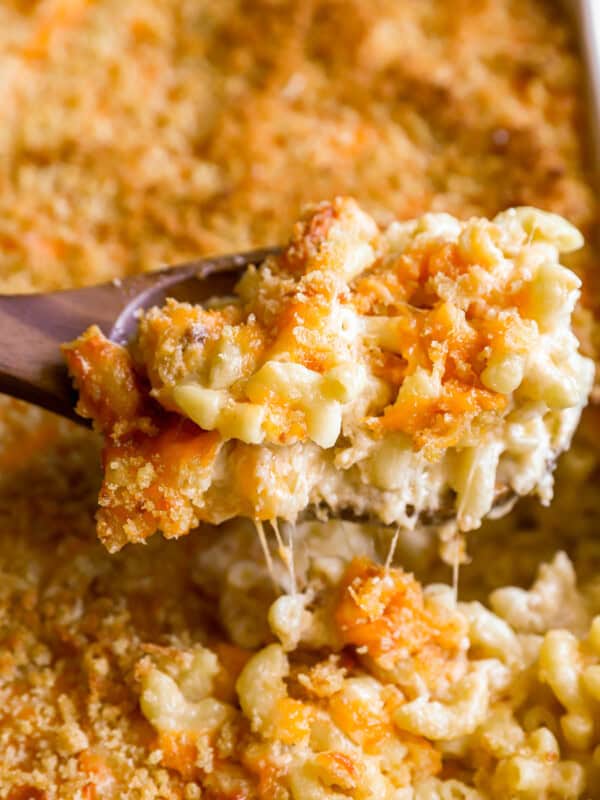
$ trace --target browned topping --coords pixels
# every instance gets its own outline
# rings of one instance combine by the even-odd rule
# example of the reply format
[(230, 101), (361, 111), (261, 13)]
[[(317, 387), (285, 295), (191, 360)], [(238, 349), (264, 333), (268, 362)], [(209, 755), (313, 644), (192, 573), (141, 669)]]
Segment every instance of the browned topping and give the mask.
[(465, 633), (463, 620), (438, 608), (434, 611), (425, 605), (421, 585), (411, 576), (398, 569), (387, 569), (363, 559), (355, 559), (347, 568), (340, 590), (340, 598), (335, 613), (335, 622), (344, 643), (359, 648), (363, 648), (376, 660), (391, 663), (399, 658), (408, 659), (414, 658), (422, 665), (435, 670), (435, 664), (456, 657)]

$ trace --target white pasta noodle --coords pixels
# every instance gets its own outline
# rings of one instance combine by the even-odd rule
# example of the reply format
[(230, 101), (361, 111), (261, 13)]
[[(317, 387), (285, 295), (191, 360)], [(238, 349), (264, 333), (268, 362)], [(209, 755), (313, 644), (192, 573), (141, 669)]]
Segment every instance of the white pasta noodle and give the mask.
[(287, 692), (284, 679), (289, 674), (289, 666), (287, 658), (282, 648), (278, 644), (273, 644), (257, 653), (246, 665), (237, 682), (237, 690), (241, 706), (251, 722), (253, 729), (257, 731), (264, 731), (269, 729), (269, 720), (273, 713), (277, 702), (287, 696)]
[(482, 383), (491, 390), (505, 394), (509, 394), (515, 391), (520, 385), (523, 379), (526, 364), (525, 359), (522, 355), (511, 353), (506, 354), (501, 352), (496, 352), (488, 359), (486, 367), (481, 374)]
[(485, 718), (487, 714), (489, 698), (489, 685), (486, 670), (477, 670), (461, 680), (454, 690), (453, 700), (447, 704), (421, 697), (400, 707), (394, 717), (395, 722), (400, 728), (435, 741), (461, 737), (472, 733)]
[(194, 658), (191, 667), (183, 677), (180, 685), (174, 678), (153, 666), (149, 667), (143, 676), (140, 702), (142, 710), (150, 722), (160, 730), (171, 731), (187, 731), (199, 734), (211, 733), (219, 728), (231, 716), (233, 709), (226, 704), (217, 700), (211, 696), (213, 679), (218, 669), (216, 657), (209, 651), (201, 650)]
[(566, 253), (579, 249), (583, 243), (583, 238), (580, 232), (572, 225), (559, 215), (531, 207), (524, 206), (511, 209), (500, 213), (493, 220), (498, 224), (505, 225), (509, 228), (520, 228), (526, 236), (533, 240), (548, 242), (556, 247), (561, 252)]
[(542, 633), (553, 627), (564, 627), (580, 633), (586, 630), (589, 623), (589, 617), (582, 598), (577, 589), (574, 568), (565, 553), (558, 553), (551, 564), (544, 564), (540, 567), (539, 576), (532, 588), (528, 591), (515, 587), (504, 587), (493, 592), (490, 597), (491, 608), (518, 632)]
[(469, 622), (469, 637), (471, 644), (476, 646), (478, 650), (485, 656), (491, 656), (509, 664), (522, 664), (523, 654), (518, 637), (508, 624), (502, 619), (485, 608), (481, 603), (473, 602), (471, 603), (459, 603), (459, 609)]
[(549, 685), (567, 712), (561, 719), (561, 726), (566, 739), (573, 747), (580, 748), (588, 747), (594, 732), (594, 718), (585, 693), (581, 673), (581, 659), (578, 640), (571, 632), (562, 630), (552, 630), (546, 634), (541, 648), (539, 669), (540, 679)]
[(262, 426), (267, 410), (259, 404), (235, 402), (230, 399), (226, 391), (222, 389), (209, 389), (196, 384), (187, 383), (175, 387), (173, 395), (177, 404), (193, 421), (206, 430), (220, 430), (225, 439), (235, 438), (250, 444), (257, 444), (263, 441), (264, 437)]
[(453, 779), (442, 781), (434, 778), (418, 783), (413, 790), (406, 790), (406, 795), (402, 794), (399, 795), (399, 800), (483, 800), (484, 796), (475, 789), (464, 784), (461, 781)]
[(496, 472), (503, 446), (501, 442), (491, 442), (490, 444), (467, 448), (458, 454), (455, 470), (450, 479), (451, 484), (457, 493), (457, 519), (461, 530), (470, 530), (479, 526), (483, 515), (493, 506), (496, 481)]

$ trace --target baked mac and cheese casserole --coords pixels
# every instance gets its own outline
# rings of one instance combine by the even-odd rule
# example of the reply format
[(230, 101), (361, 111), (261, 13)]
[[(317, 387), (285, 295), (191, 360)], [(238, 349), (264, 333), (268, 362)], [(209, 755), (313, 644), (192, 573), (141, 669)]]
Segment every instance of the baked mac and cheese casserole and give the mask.
[[(208, 254), (282, 244), (283, 254), (247, 271), (231, 295), (201, 306), (171, 303), (145, 313), (130, 348), (118, 349), (92, 329), (66, 350), (85, 413), (93, 416), (104, 437), (5, 397), (0, 404), (0, 795), (8, 800), (559, 800), (600, 797), (600, 670), (599, 415), (591, 361), (598, 359), (597, 202), (584, 161), (584, 74), (569, 21), (551, 0), (374, 0), (223, 0), (11, 0), (0, 5), (0, 280), (3, 293), (39, 291), (100, 282)], [(450, 524), (432, 532), (427, 516), (450, 508)], [(503, 489), (523, 498), (498, 520), (486, 518), (507, 509)], [(466, 536), (465, 552), (451, 548), (457, 523)], [(277, 493), (280, 480), (296, 481), (295, 490)]]

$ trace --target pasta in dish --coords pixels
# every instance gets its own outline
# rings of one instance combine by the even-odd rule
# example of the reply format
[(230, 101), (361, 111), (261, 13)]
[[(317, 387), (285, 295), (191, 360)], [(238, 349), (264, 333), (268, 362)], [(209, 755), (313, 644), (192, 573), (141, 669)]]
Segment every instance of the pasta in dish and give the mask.
[[(600, 796), (597, 617), (600, 613), (600, 419), (597, 382), (570, 447), (557, 461), (553, 503), (545, 508), (535, 493), (471, 536), (457, 586), (430, 530), (345, 521), (262, 524), (269, 566), (252, 523), (237, 518), (174, 541), (158, 536), (110, 555), (95, 535), (102, 437), (33, 407), (0, 396), (0, 797), (4, 800), (296, 800), (300, 798), (431, 800), (592, 800)], [(473, 217), (490, 220), (509, 207), (539, 207), (571, 221), (585, 236), (585, 246), (559, 259), (584, 281), (571, 321), (583, 355), (599, 360), (599, 207), (583, 145), (585, 72), (564, 4), (542, 0), (220, 0), (8, 0), (0, 4), (0, 290), (6, 293), (48, 291), (93, 284), (196, 258), (285, 242), (304, 205), (351, 195), (384, 235), (390, 224), (448, 211), (461, 227)], [(137, 396), (128, 354), (93, 336), (94, 363), (125, 388), (110, 406), (123, 419), (137, 418)], [(197, 424), (149, 399), (159, 420), (174, 420), (170, 451), (147, 448), (148, 460), (179, 467), (194, 451)], [(153, 494), (151, 469), (125, 472), (134, 498), (143, 484), (157, 512), (177, 509), (177, 494)], [(132, 448), (153, 431), (132, 435)], [(295, 445), (324, 450), (307, 438)]]
[(580, 354), (570, 320), (580, 289), (580, 278), (559, 263), (560, 252), (570, 252), (583, 244), (579, 232), (559, 216), (529, 208), (510, 209), (490, 221), (476, 218), (463, 223), (445, 214), (429, 214), (411, 222), (394, 222), (383, 230), (351, 199), (341, 198), (310, 210), (298, 224), (284, 253), (244, 272), (232, 298), (213, 299), (207, 307), (173, 301), (145, 313), (129, 351), (106, 340), (94, 327), (63, 349), (80, 395), (78, 409), (105, 434), (104, 477), (98, 520), (99, 536), (111, 550), (145, 538), (159, 528), (168, 536), (182, 536), (201, 521), (219, 523), (238, 514), (261, 520), (295, 520), (308, 506), (372, 516), (410, 528), (425, 518), (456, 516), (460, 531), (476, 528), (499, 500), (536, 491), (545, 503), (552, 497), (552, 465), (569, 443), (592, 386), (593, 362)]
[[(236, 521), (220, 534), (224, 537), (199, 556), (196, 568), (204, 581), (230, 575), (219, 596), (224, 620), (229, 603), (239, 612), (225, 624), (236, 649), (224, 664), (210, 646), (197, 645), (173, 658), (168, 648), (151, 648), (136, 667), (143, 713), (157, 732), (157, 757), (189, 780), (201, 775), (205, 788), (250, 798), (257, 779), (260, 797), (283, 797), (295, 800), (336, 800), (347, 797), (380, 800), (428, 800), (432, 798), (578, 798), (586, 782), (585, 768), (568, 754), (599, 746), (595, 716), (600, 694), (600, 616), (591, 615), (576, 588), (572, 565), (564, 552), (542, 567), (531, 590), (506, 587), (493, 592), (487, 604), (455, 601), (451, 587), (439, 583), (423, 587), (403, 570), (377, 566), (373, 532), (352, 523), (303, 523), (296, 532), (300, 546), (309, 555), (298, 562), (298, 592), (264, 599), (241, 617), (234, 593), (250, 591), (264, 579), (254, 560), (259, 554), (252, 528)], [(560, 611), (552, 600), (566, 595), (575, 613), (568, 628), (560, 628)], [(254, 614), (270, 621), (263, 646)], [(284, 586), (288, 580), (285, 565), (279, 563), (275, 573)], [(324, 649), (330, 655), (320, 660), (307, 655)], [(222, 681), (225, 670), (229, 684), (224, 694)]]

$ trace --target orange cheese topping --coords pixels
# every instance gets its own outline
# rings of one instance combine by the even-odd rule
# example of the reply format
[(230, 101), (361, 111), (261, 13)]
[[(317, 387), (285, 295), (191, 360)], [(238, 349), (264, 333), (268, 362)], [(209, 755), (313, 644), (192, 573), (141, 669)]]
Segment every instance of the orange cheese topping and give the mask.
[(196, 735), (185, 732), (166, 732), (159, 735), (158, 744), (162, 753), (161, 765), (179, 773), (184, 780), (190, 781), (198, 778), (200, 772), (196, 765), (197, 755)]
[(456, 656), (465, 633), (463, 619), (438, 607), (433, 609), (425, 604), (420, 584), (410, 575), (398, 569), (388, 569), (363, 558), (356, 558), (349, 565), (341, 584), (339, 597), (334, 616), (337, 629), (343, 642), (356, 648), (364, 648), (373, 659), (389, 664), (400, 658), (409, 659), (414, 658), (418, 665), (429, 672), (441, 669), (442, 665)]

